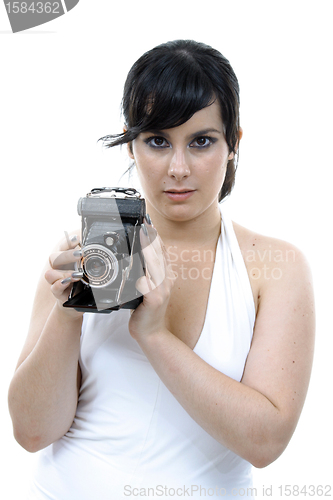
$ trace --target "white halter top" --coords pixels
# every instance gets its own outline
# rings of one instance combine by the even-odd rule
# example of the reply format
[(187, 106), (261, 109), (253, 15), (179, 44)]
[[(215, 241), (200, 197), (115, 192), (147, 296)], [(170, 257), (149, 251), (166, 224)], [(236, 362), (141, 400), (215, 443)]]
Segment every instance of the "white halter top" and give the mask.
[[(216, 441), (189, 416), (159, 378), (138, 344), (128, 332), (129, 310), (121, 310), (110, 314), (85, 314), (82, 328), (80, 362), (82, 373), (82, 383), (76, 415), (70, 430), (59, 441), (40, 451), (29, 500), (114, 500), (137, 497), (143, 499), (177, 497), (219, 498), (223, 497), (244, 498), (244, 492), (252, 488), (252, 465)], [(252, 292), (245, 264), (230, 220), (224, 216), (221, 205), (221, 233), (218, 243), (204, 326), (194, 352), (212, 366), (237, 381), (241, 380), (251, 343), (255, 318), (255, 310)], [(246, 499), (254, 499), (248, 493)]]

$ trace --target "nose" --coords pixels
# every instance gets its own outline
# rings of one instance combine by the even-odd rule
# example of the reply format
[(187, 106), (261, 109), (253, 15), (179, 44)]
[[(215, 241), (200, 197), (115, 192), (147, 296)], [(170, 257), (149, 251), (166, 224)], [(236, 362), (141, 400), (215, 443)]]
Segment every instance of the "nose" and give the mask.
[(190, 169), (186, 157), (186, 152), (179, 149), (176, 149), (173, 153), (169, 166), (168, 173), (169, 176), (175, 178), (178, 182), (190, 175)]

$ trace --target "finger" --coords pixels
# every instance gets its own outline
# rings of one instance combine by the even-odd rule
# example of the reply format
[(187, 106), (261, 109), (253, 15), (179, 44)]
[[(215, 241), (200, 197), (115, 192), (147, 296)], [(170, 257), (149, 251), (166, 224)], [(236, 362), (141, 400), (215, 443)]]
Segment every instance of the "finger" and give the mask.
[(156, 241), (158, 234), (155, 228), (152, 226), (145, 223), (144, 222), (141, 226), (141, 229), (144, 229), (145, 233), (148, 238), (147, 242), (143, 242), (143, 243), (144, 248), (147, 244), (153, 245), (154, 248), (156, 245)]
[(71, 249), (73, 249), (78, 245), (80, 245), (80, 238), (78, 232), (74, 232), (68, 233), (65, 230), (65, 236), (62, 241), (61, 241), (59, 246), (59, 250), (63, 251)]
[(173, 263), (166, 248), (161, 239), (161, 245), (163, 253), (165, 266), (166, 272), (166, 277), (170, 279), (173, 283), (175, 281), (176, 277), (176, 275), (173, 269)]
[(167, 253), (166, 247), (164, 245), (162, 240), (158, 234), (156, 230), (156, 229), (151, 226), (146, 226), (148, 230), (148, 235), (150, 244), (155, 251), (159, 259), (161, 264), (165, 264), (165, 257), (164, 253), (166, 252)]
[(154, 227), (150, 225), (144, 224), (145, 228), (147, 229), (148, 237), (149, 244), (153, 247), (157, 254), (157, 255), (161, 256), (162, 254), (161, 249), (162, 251), (161, 245), (162, 241)]
[(82, 250), (78, 248), (73, 249), (75, 250), (71, 250), (56, 252), (50, 255), (49, 260), (50, 264), (53, 269), (63, 269), (69, 264), (74, 264), (72, 263), (77, 262), (81, 259), (82, 255)]
[(59, 271), (52, 269), (48, 269), (45, 273), (44, 277), (45, 277), (46, 281), (51, 285), (55, 284), (58, 281), (64, 281), (63, 285), (67, 285), (68, 287), (68, 284), (81, 279), (81, 277), (77, 277), (74, 275), (73, 277), (73, 272), (71, 271)]
[(143, 295), (147, 295), (148, 294), (156, 288), (155, 284), (153, 283), (149, 277), (150, 276), (143, 276), (137, 280), (136, 283), (136, 287), (139, 292)]
[[(160, 261), (160, 265), (164, 267), (164, 273), (161, 278), (169, 278), (172, 282), (172, 286), (177, 276), (173, 269), (173, 262), (170, 257), (168, 252), (161, 238), (154, 227), (145, 225), (148, 230), (149, 241), (148, 239), (146, 244), (144, 241), (144, 245), (150, 244), (155, 251)], [(155, 281), (156, 285), (160, 284)]]
[(55, 298), (64, 302), (64, 301), (68, 299), (69, 294), (72, 287), (73, 283), (79, 281), (80, 278), (73, 277), (72, 273), (68, 272), (62, 272), (52, 270), (48, 270), (45, 274), (45, 277), (48, 283), (52, 284), (51, 285), (50, 289)]
[(161, 284), (165, 278), (166, 273), (165, 270), (164, 258), (163, 251), (159, 242), (156, 237), (153, 243), (150, 242), (148, 234), (144, 234), (144, 230), (141, 229), (140, 234), (140, 239), (143, 253), (148, 271), (151, 277), (152, 282), (157, 286)]
[(73, 284), (71, 280), (66, 282), (66, 278), (65, 280), (58, 280), (54, 282), (50, 289), (52, 293), (56, 299), (64, 301), (67, 300), (72, 286)]
[(153, 245), (153, 248), (156, 249), (157, 253), (161, 258), (161, 261), (163, 257), (163, 263), (165, 271), (165, 277), (174, 280), (176, 276), (172, 268), (173, 263), (165, 246), (160, 236), (157, 233), (156, 238), (156, 240)]

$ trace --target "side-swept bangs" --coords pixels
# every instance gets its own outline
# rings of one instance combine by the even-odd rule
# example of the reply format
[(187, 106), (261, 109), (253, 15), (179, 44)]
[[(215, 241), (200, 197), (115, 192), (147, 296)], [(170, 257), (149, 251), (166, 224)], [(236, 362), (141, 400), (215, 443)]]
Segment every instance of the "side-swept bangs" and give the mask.
[[(214, 90), (211, 82), (193, 58), (184, 53), (175, 54), (171, 52), (161, 57), (157, 57), (154, 63), (141, 67), (143, 57), (139, 59), (129, 72), (124, 88), (123, 105), (123, 113), (125, 121), (126, 132), (117, 136), (107, 136), (102, 139), (108, 147), (133, 141), (141, 132), (167, 129), (179, 126), (187, 121), (198, 111), (206, 107), (215, 100)], [(107, 141), (112, 142), (107, 145)]]
[(127, 101), (130, 105), (123, 109), (128, 130), (136, 135), (141, 132), (152, 130), (163, 130), (178, 126), (186, 122), (198, 111), (209, 105), (213, 101), (214, 91), (210, 81), (199, 67), (182, 54), (172, 55), (161, 59), (157, 64), (147, 67), (145, 71), (140, 74), (135, 87), (128, 88), (129, 95)]

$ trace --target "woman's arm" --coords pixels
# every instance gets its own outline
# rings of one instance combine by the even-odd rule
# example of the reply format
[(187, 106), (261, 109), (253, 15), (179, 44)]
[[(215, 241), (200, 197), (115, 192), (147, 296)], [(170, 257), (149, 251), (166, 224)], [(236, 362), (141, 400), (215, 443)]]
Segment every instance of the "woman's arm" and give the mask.
[(47, 446), (65, 434), (72, 423), (76, 410), (80, 380), (80, 370), (78, 364), (82, 318), (82, 314), (62, 308), (62, 304), (68, 295), (70, 283), (61, 284), (62, 279), (71, 276), (71, 271), (56, 270), (56, 261), (63, 263), (75, 260), (72, 256), (76, 241), (69, 250), (65, 241), (59, 249), (60, 253), (55, 253), (46, 267), (37, 288), (28, 335), (17, 365), (9, 390), (8, 398), (9, 408), (12, 419), (15, 438), (28, 451), (34, 452)]
[[(294, 262), (280, 262), (281, 279), (275, 280), (266, 278), (262, 280), (260, 304), (256, 320), (252, 345), (241, 382), (237, 382), (212, 367), (195, 354), (191, 349), (165, 328), (162, 317), (172, 284), (164, 282), (146, 295), (141, 311), (137, 309), (138, 317), (133, 313), (130, 322), (130, 330), (163, 382), (193, 419), (218, 441), (257, 467), (264, 467), (276, 459), (285, 449), (295, 429), (306, 395), (312, 363), (314, 335), (314, 304), (310, 271), (304, 258), (298, 250), (294, 249)], [(156, 270), (151, 258), (149, 271), (152, 276), (158, 275), (160, 268), (156, 259)], [(287, 250), (288, 244), (280, 242)]]

